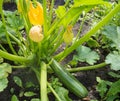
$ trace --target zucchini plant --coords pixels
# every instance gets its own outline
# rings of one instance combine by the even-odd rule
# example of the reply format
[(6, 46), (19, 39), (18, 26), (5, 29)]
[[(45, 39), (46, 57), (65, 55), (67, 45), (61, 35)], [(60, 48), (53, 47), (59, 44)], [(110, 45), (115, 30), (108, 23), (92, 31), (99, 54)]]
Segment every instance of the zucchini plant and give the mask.
[[(51, 1), (50, 5), (47, 4), (46, 0), (42, 0), (42, 4), (36, 0), (18, 0), (16, 1), (17, 7), (16, 15), (14, 15), (14, 19), (12, 19), (12, 21), (6, 17), (5, 16), (3, 8), (3, 0), (0, 1), (0, 6), (1, 24), (3, 28), (3, 34), (5, 38), (7, 45), (8, 43), (9, 50), (7, 50), (4, 46), (4, 44), (0, 44), (0, 57), (5, 60), (13, 61), (13, 63), (9, 63), (10, 67), (15, 69), (20, 68), (26, 69), (34, 72), (38, 81), (40, 91), (39, 94), (39, 100), (42, 101), (48, 101), (48, 89), (54, 94), (55, 98), (59, 101), (63, 101), (63, 97), (66, 101), (68, 101), (64, 94), (63, 96), (62, 94), (62, 99), (60, 93), (54, 90), (54, 88), (51, 84), (49, 80), (51, 78), (47, 75), (52, 75), (52, 73), (55, 73), (56, 75), (69, 91), (81, 98), (85, 97), (89, 94), (85, 86), (78, 81), (69, 71), (75, 70), (71, 69), (66, 69), (58, 63), (63, 60), (76, 49), (76, 48), (84, 43), (89, 40), (92, 35), (93, 35), (103, 26), (118, 12), (120, 8), (120, 4), (116, 4), (114, 8), (102, 18), (100, 22), (99, 22), (83, 36), (79, 38), (79, 31), (77, 36), (74, 36), (74, 34), (72, 30), (73, 26), (76, 24), (80, 17), (83, 13), (83, 10), (86, 14), (91, 11), (92, 11), (93, 8), (99, 5), (103, 5), (107, 7), (111, 7), (111, 3), (101, 0), (85, 0), (87, 1), (81, 0), (74, 0), (74, 3), (69, 7), (67, 7), (67, 4), (69, 4), (70, 0), (66, 1), (66, 4), (62, 6), (59, 6), (55, 11), (53, 10), (54, 6), (54, 0)], [(93, 66), (87, 67), (86, 71), (88, 69), (89, 69), (101, 67), (107, 65), (104, 62), (101, 66), (100, 64)], [(57, 54), (58, 50), (62, 44), (65, 44), (65, 49), (62, 51), (58, 53)], [(7, 81), (8, 73), (11, 73), (11, 71), (7, 71), (7, 76), (1, 76), (0, 78), (4, 78), (4, 80), (6, 80), (5, 84), (7, 84)], [(8, 26), (7, 22), (5, 21), (10, 21), (10, 25), (14, 25), (13, 29), (15, 30), (9, 30), (9, 27), (13, 27), (13, 26)], [(15, 24), (16, 26), (21, 23), (22, 23), (22, 28), (16, 27), (15, 28)], [(14, 94), (11, 99), (14, 100), (14, 99), (19, 100)], [(13, 21), (17, 18), (22, 20), (21, 21), (20, 23), (19, 20)], [(3, 89), (7, 86), (4, 86), (1, 91), (3, 91)], [(15, 46), (19, 47), (16, 50)], [(24, 95), (29, 95), (29, 93), (28, 93)], [(69, 95), (66, 92), (67, 96)]]

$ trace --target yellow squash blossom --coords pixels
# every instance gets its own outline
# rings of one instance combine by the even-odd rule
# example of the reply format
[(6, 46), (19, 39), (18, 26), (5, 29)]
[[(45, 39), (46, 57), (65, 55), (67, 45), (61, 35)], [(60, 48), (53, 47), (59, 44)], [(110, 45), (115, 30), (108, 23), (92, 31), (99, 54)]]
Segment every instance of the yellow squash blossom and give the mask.
[(74, 35), (72, 31), (72, 27), (73, 26), (69, 25), (68, 24), (67, 29), (63, 35), (63, 39), (66, 44), (70, 44), (72, 42)]
[(35, 25), (37, 26), (34, 26), (30, 29), (29, 34), (30, 39), (35, 42), (39, 42), (43, 40), (42, 27), (39, 25)]
[(44, 20), (43, 15), (43, 9), (42, 5), (38, 2), (36, 2), (36, 7), (33, 6), (32, 2), (30, 2), (30, 5), (28, 15), (29, 19), (31, 23), (31, 24), (36, 25), (43, 25)]
[[(27, 0), (26, 0), (26, 4), (29, 4), (27, 5), (28, 7), (28, 16), (31, 24), (36, 25), (43, 25), (44, 20), (43, 15), (43, 9), (42, 5), (38, 2), (36, 0), (36, 5), (34, 6), (32, 2), (33, 1)], [(22, 12), (22, 10), (20, 6), (20, 1), (18, 1), (17, 7), (19, 12)]]

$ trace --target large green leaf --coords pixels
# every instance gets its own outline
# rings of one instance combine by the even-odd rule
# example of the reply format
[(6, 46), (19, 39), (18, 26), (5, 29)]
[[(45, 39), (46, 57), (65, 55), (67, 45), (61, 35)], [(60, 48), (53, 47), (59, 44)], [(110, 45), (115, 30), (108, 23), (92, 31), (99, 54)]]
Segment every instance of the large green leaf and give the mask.
[[(105, 2), (101, 0), (99, 0), (101, 1), (97, 0), (97, 3), (96, 0), (74, 0), (74, 3), (68, 11), (67, 9), (65, 14), (65, 7), (64, 6), (59, 8), (58, 6), (57, 13), (57, 14), (60, 19), (58, 19), (58, 21), (54, 24), (53, 25), (49, 31), (48, 32), (49, 35), (57, 26), (62, 26), (60, 25), (67, 27), (65, 26), (69, 26), (67, 25), (73, 22), (76, 21), (77, 21), (81, 13), (82, 15), (83, 11), (86, 12), (90, 11), (92, 8), (100, 4), (100, 5), (103, 4), (101, 5), (105, 4), (103, 5), (107, 4), (105, 5), (109, 4), (108, 5), (110, 4), (107, 2)], [(83, 4), (81, 3), (86, 2)]]
[(74, 55), (73, 60), (77, 61), (86, 62), (92, 65), (98, 60), (99, 60), (99, 54), (98, 56), (97, 52), (93, 51), (89, 48), (85, 46), (80, 46), (76, 49), (77, 53), (78, 54)]
[[(92, 7), (93, 9), (93, 6), (86, 6), (88, 7), (84, 6), (79, 6), (81, 7), (72, 7), (69, 11), (64, 14), (62, 15), (64, 15), (60, 20), (60, 21), (59, 25), (62, 25), (67, 26), (71, 21), (75, 21), (74, 20), (78, 15), (82, 14), (83, 10), (84, 11), (88, 12)], [(62, 13), (62, 12), (61, 11), (61, 13)]]
[(8, 26), (14, 29), (18, 29), (19, 30), (23, 28), (24, 28), (24, 23), (22, 18), (15, 13), (17, 12), (5, 11), (4, 13), (6, 17), (7, 23)]
[(105, 61), (107, 64), (111, 64), (111, 69), (116, 70), (120, 70), (120, 54), (116, 52), (108, 54), (108, 56), (107, 56)]
[(109, 26), (105, 26), (104, 29), (102, 33), (105, 35), (107, 35), (105, 36), (113, 42), (113, 43), (112, 47), (116, 47), (119, 51), (120, 49), (120, 43), (119, 45), (120, 41), (120, 27), (119, 26), (111, 25), (107, 25)]

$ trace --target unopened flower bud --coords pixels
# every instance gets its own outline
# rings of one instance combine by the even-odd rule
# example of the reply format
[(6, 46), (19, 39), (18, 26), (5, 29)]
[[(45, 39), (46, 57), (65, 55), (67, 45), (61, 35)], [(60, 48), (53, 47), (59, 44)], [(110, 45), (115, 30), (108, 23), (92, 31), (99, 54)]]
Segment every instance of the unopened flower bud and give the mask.
[(69, 25), (67, 28), (67, 29), (63, 35), (63, 39), (66, 44), (70, 44), (72, 42), (74, 35), (72, 31), (72, 26)]
[(42, 41), (44, 36), (43, 37), (42, 31), (42, 27), (39, 25), (35, 25), (37, 26), (34, 26), (30, 29), (29, 34), (30, 39), (35, 42), (39, 42)]

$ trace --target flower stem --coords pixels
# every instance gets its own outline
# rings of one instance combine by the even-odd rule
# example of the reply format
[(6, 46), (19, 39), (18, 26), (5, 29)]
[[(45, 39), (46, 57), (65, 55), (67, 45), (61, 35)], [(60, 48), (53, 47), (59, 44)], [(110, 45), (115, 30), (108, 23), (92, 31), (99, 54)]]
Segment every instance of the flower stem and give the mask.
[(76, 68), (66, 69), (70, 72), (76, 72), (83, 71), (96, 69), (101, 68), (106, 66), (108, 65), (104, 62), (96, 65), (90, 66), (78, 67)]

